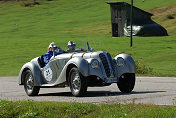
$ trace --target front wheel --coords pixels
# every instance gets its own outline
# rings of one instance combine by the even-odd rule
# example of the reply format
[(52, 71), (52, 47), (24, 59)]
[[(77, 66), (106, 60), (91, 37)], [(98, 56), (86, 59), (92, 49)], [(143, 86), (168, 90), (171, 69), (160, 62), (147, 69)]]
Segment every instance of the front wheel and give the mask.
[(127, 74), (123, 74), (119, 79), (119, 82), (117, 83), (118, 87), (119, 88), (121, 92), (126, 93), (130, 93), (133, 89), (135, 85), (135, 74), (133, 73), (125, 73)]
[(87, 89), (87, 84), (86, 79), (79, 71), (76, 67), (74, 67), (70, 70), (69, 75), (69, 83), (70, 89), (73, 95), (76, 97), (82, 96), (86, 93)]
[(35, 86), (34, 85), (34, 79), (31, 71), (29, 70), (27, 70), (25, 74), (24, 81), (24, 87), (25, 91), (28, 96), (34, 96), (38, 95), (40, 88), (41, 87)]

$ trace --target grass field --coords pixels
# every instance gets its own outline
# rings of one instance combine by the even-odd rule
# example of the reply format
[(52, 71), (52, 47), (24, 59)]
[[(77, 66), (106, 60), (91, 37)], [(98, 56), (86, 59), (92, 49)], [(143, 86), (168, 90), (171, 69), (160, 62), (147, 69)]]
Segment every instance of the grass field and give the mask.
[[(135, 45), (130, 49), (130, 41), (128, 37), (112, 38), (111, 35), (110, 10), (109, 5), (107, 5), (105, 0), (65, 0), (39, 1), (41, 5), (36, 5), (32, 7), (24, 7), (24, 3), (28, 3), (29, 0), (17, 2), (13, 1), (4, 2), (0, 0), (0, 76), (17, 76), (22, 65), (33, 58), (45, 53), (50, 42), (55, 42), (60, 45), (64, 49), (66, 42), (70, 40), (85, 42), (89, 41), (91, 47), (92, 47), (96, 50), (104, 50), (110, 52), (114, 56), (120, 53), (125, 53), (129, 54), (134, 58), (137, 65), (138, 75), (163, 76), (176, 76), (176, 29), (176, 12), (175, 8), (176, 4), (176, 0), (145, 0), (145, 2), (139, 1), (134, 1), (135, 6), (148, 11), (156, 15), (152, 18), (166, 28), (170, 36), (164, 37), (134, 37), (133, 44)], [(0, 117), (7, 118), (11, 117), (28, 118), (38, 117), (41, 118), (46, 117), (50, 118), (55, 117), (66, 117), (79, 118), (90, 117), (135, 118), (137, 117), (142, 118), (176, 118), (176, 106), (161, 106), (138, 104), (133, 104), (133, 103), (124, 105), (120, 104), (91, 104), (69, 103), (47, 102), (22, 101), (16, 102), (12, 102), (4, 100), (0, 100)], [(168, 15), (172, 16), (174, 18), (169, 20)], [(123, 0), (126, 2), (131, 2), (128, 0)]]
[[(156, 76), (176, 76), (176, 66), (175, 62), (176, 58), (176, 33), (175, 28), (176, 18), (172, 19), (166, 19), (167, 14), (162, 14), (161, 19), (160, 19), (158, 11), (153, 19), (166, 27), (170, 36), (164, 37), (134, 37), (134, 46), (131, 48), (129, 47), (130, 43), (129, 37), (113, 38), (111, 36), (110, 9), (105, 0), (89, 0), (89, 2), (86, 0), (55, 0), (53, 1), (49, 1), (41, 2), (41, 5), (36, 5), (32, 7), (24, 7), (22, 2), (0, 2), (0, 71), (0, 76), (17, 76), (19, 71), (23, 64), (29, 61), (33, 58), (43, 54), (47, 51), (47, 47), (49, 43), (55, 41), (58, 45), (59, 43), (63, 49), (65, 47), (64, 43), (70, 40), (79, 41), (89, 41), (90, 45), (96, 50), (104, 50), (110, 52), (114, 57), (119, 53), (126, 53), (130, 54), (134, 58), (137, 63), (139, 71), (139, 74), (145, 75)], [(154, 13), (155, 9), (168, 7), (173, 6), (174, 10), (176, 2), (175, 0), (164, 1), (166, 0), (148, 0), (144, 2), (140, 1), (134, 1), (134, 5), (145, 10), (150, 11)], [(173, 10), (173, 16), (175, 17), (175, 13)], [(124, 0), (128, 3), (130, 1)]]
[(32, 118), (36, 117), (43, 118), (93, 118), (97, 117), (102, 118), (175, 118), (176, 116), (176, 106), (161, 106), (151, 105), (137, 104), (133, 104), (133, 103), (125, 105), (119, 104), (90, 104), (70, 103), (49, 102), (41, 102), (27, 101), (13, 102), (2, 100), (0, 100), (0, 117), (7, 118), (11, 118), (9, 117), (16, 118), (14, 117), (25, 118)]

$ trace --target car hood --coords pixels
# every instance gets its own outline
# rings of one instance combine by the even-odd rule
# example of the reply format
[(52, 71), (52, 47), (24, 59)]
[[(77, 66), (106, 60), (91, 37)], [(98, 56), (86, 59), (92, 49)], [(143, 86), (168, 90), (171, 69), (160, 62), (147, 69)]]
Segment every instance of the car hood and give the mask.
[(86, 59), (89, 58), (97, 58), (95, 57), (99, 56), (100, 53), (104, 53), (104, 51), (95, 51), (93, 52), (77, 52), (67, 53), (61, 54), (56, 56), (56, 58), (63, 58), (61, 59), (65, 58), (69, 58), (70, 59), (76, 57), (81, 57)]

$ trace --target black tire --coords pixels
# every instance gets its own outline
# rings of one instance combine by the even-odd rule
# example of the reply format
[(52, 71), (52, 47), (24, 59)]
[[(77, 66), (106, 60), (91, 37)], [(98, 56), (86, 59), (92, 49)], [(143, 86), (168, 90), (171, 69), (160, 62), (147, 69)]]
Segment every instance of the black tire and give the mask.
[(32, 72), (29, 70), (28, 69), (25, 73), (24, 82), (24, 87), (25, 91), (28, 96), (34, 96), (38, 95), (40, 88), (39, 86), (34, 86), (34, 80)]
[(133, 73), (128, 73), (124, 74), (119, 78), (119, 82), (117, 83), (118, 87), (122, 93), (130, 93), (133, 89), (135, 85), (135, 74)]
[(74, 67), (70, 70), (69, 75), (69, 76), (68, 80), (69, 78), (69, 83), (70, 89), (72, 93), (75, 97), (79, 97), (84, 95), (87, 91), (87, 83), (86, 79), (79, 71), (76, 67)]

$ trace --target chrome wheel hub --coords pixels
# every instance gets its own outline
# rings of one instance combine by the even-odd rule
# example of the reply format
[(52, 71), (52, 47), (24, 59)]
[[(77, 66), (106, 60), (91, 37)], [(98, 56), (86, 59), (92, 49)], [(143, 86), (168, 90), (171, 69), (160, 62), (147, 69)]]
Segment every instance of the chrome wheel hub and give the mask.
[(28, 84), (26, 85), (28, 90), (32, 90), (34, 85), (34, 80), (32, 76), (33, 75), (29, 75), (29, 76), (26, 83)]
[(80, 77), (78, 73), (73, 73), (72, 76), (72, 82), (71, 80), (72, 84), (71, 82), (73, 90), (76, 92), (80, 90), (81, 80), (80, 82)]

